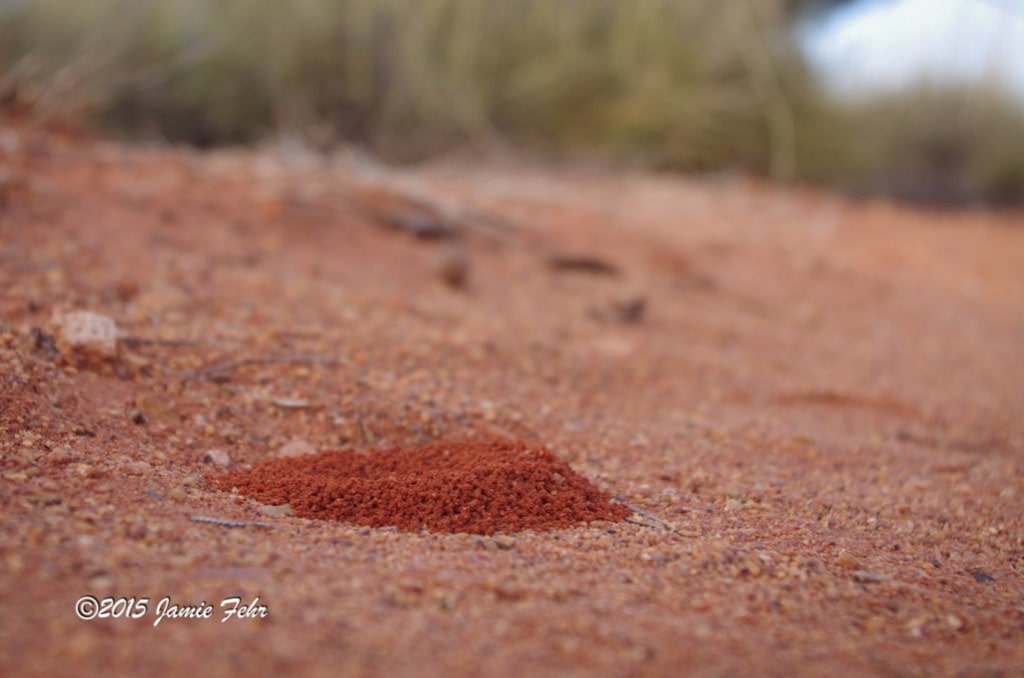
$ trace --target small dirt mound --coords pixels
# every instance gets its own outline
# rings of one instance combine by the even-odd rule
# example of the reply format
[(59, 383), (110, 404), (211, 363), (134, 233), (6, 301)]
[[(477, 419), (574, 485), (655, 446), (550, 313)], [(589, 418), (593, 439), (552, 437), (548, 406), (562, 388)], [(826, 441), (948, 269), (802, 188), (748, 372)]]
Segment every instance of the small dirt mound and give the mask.
[(297, 517), (342, 521), (374, 527), (393, 526), (409, 531), (425, 529), (436, 532), (485, 534), (563, 528), (595, 520), (619, 521), (632, 513), (625, 506), (612, 503), (608, 494), (598, 489), (543, 447), (528, 447), (519, 441), (447, 441), (412, 449), (390, 448), (364, 454), (349, 450), (328, 451), (315, 455), (272, 460), (250, 470), (233, 472), (213, 479), (214, 485), (226, 491), (236, 487), (241, 494), (266, 504), (291, 504)]

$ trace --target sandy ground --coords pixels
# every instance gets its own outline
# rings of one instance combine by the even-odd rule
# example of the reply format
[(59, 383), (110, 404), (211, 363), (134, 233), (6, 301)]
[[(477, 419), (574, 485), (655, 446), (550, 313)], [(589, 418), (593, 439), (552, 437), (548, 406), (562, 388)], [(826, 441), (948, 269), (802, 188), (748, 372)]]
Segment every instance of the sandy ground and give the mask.
[[(933, 213), (732, 179), (698, 180), (640, 174), (450, 161), (402, 171), (385, 170), (355, 156), (319, 157), (287, 149), (210, 153), (122, 145), (7, 118), (0, 125), (0, 673), (7, 675), (142, 674), (479, 675), (1018, 674), (1024, 666), (1024, 214)], [(496, 435), (544, 445), (597, 486), (641, 511), (629, 521), (491, 536), (400, 531), (269, 515), (253, 500), (214, 489), (208, 478), (286, 454), (349, 446), (358, 450)], [(68, 353), (53, 319), (76, 309), (112, 317), (120, 331), (116, 358), (96, 359)], [(234, 597), (255, 607), (225, 619)], [(94, 595), (103, 618), (88, 619), (89, 599)], [(208, 614), (210, 618), (173, 618), (172, 611)]]

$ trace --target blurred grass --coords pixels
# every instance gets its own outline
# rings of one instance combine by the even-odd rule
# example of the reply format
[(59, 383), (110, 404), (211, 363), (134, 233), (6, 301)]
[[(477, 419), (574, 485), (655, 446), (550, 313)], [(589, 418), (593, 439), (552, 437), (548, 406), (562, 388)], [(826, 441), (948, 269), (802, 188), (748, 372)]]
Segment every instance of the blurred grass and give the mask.
[(995, 205), (1024, 204), (1024, 106), (999, 87), (989, 84), (955, 87), (922, 83), (912, 89), (848, 105), (849, 123), (858, 142), (858, 148), (839, 183), (851, 192), (867, 195), (888, 194), (912, 201), (938, 205), (955, 206), (982, 202)]
[[(793, 39), (793, 3), (782, 0), (588, 0), (580, 3), (545, 0), (271, 0), (0, 0), (0, 95), (29, 102), (39, 115), (88, 116), (128, 136), (156, 137), (202, 145), (251, 142), (280, 131), (298, 134), (320, 148), (353, 141), (395, 161), (415, 160), (456, 147), (509, 143), (547, 154), (595, 157), (684, 171), (742, 170), (778, 178), (923, 198), (950, 185), (958, 200), (1024, 200), (1023, 150), (1000, 135), (1019, 134), (1022, 116), (1010, 106), (963, 103), (951, 120), (926, 96), (851, 106), (828, 101), (819, 91)], [(948, 162), (939, 147), (947, 143), (957, 148)]]

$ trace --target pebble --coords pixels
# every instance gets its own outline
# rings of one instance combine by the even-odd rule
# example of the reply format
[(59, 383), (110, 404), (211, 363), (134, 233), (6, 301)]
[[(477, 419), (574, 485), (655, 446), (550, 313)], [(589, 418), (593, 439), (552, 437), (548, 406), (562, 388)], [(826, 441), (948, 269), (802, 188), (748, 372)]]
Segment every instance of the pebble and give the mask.
[(856, 582), (863, 583), (877, 583), (886, 581), (889, 578), (885, 576), (886, 575), (860, 570), (853, 572), (853, 577)]
[(283, 516), (294, 517), (295, 513), (292, 506), (286, 503), (287, 504), (275, 505), (265, 505), (260, 507), (260, 511), (265, 515), (273, 517), (279, 517)]
[(55, 314), (51, 321), (55, 331), (55, 343), (58, 350), (64, 356), (80, 355), (89, 358), (101, 360), (113, 360), (117, 358), (119, 333), (116, 323), (109, 317), (89, 311), (76, 311)]
[(199, 488), (203, 486), (204, 482), (201, 476), (193, 475), (189, 475), (182, 479), (181, 487), (186, 488)]
[(835, 561), (836, 566), (846, 569), (854, 570), (858, 569), (860, 564), (858, 560), (846, 551), (842, 550), (838, 555)]
[(310, 402), (307, 400), (299, 398), (273, 397), (270, 401), (276, 406), (285, 409), (302, 409), (310, 407)]
[(182, 423), (183, 417), (175, 408), (172, 402), (163, 394), (139, 393), (134, 399), (126, 414), (133, 423), (139, 423), (138, 418), (145, 423), (153, 422), (160, 425), (177, 427)]
[(209, 449), (206, 453), (203, 459), (204, 462), (209, 463), (213, 463), (219, 466), (226, 468), (230, 466), (230, 459), (229, 455), (226, 451), (219, 449)]
[(292, 439), (281, 447), (277, 452), (277, 457), (297, 457), (316, 453), (316, 448), (310, 443), (303, 439)]
[(469, 269), (469, 260), (464, 248), (458, 244), (445, 249), (438, 261), (436, 268), (438, 277), (448, 286), (454, 289), (464, 289), (468, 283)]
[(515, 539), (507, 536), (500, 536), (493, 537), (481, 538), (478, 542), (486, 551), (509, 550), (515, 548)]
[(125, 526), (124, 530), (127, 537), (134, 540), (140, 540), (145, 538), (148, 533), (148, 529), (145, 523), (140, 520), (140, 521), (133, 522)]

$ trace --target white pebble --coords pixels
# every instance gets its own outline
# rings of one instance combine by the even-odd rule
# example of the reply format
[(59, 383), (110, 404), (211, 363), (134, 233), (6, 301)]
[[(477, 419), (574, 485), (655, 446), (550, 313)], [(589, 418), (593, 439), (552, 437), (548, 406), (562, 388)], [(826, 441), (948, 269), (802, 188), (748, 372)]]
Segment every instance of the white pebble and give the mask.
[(301, 439), (292, 439), (281, 447), (277, 452), (277, 457), (297, 457), (316, 453), (316, 449), (308, 441)]
[(106, 316), (88, 311), (76, 311), (67, 313), (55, 314), (52, 321), (55, 332), (55, 344), (62, 355), (69, 356), (73, 354), (104, 360), (112, 360), (117, 358), (119, 332), (114, 320)]
[(205, 453), (204, 461), (211, 462), (225, 468), (229, 467), (230, 463), (230, 457), (226, 451), (219, 449), (210, 449)]

